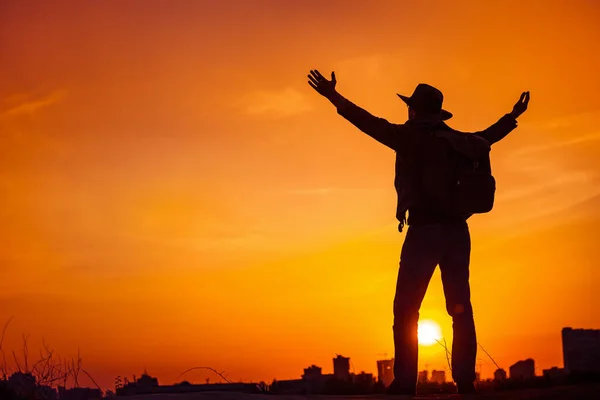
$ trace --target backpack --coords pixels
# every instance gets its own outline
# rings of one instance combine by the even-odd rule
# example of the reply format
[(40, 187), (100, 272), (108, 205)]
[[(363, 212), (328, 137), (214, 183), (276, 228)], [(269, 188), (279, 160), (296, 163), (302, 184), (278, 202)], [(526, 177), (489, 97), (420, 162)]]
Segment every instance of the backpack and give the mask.
[(456, 159), (455, 174), (455, 178), (449, 194), (453, 210), (460, 214), (470, 214), (487, 213), (493, 209), (496, 189), (496, 182), (491, 172), (491, 164), (489, 154), (476, 159), (472, 159), (467, 156), (457, 152)]
[[(486, 140), (476, 135), (445, 129), (430, 131), (421, 143), (420, 156), (422, 163), (420, 177), (421, 204), (430, 209), (454, 215), (463, 215), (468, 218), (471, 214), (486, 213), (492, 210), (495, 198), (496, 182), (491, 172), (490, 145)], [(430, 146), (436, 149), (431, 150)]]

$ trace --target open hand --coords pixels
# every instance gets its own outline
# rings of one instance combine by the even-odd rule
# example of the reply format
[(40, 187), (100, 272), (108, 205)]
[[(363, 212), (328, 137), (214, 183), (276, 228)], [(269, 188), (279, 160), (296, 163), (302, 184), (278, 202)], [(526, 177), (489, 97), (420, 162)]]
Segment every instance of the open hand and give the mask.
[(337, 82), (334, 71), (331, 74), (331, 80), (327, 80), (318, 70), (311, 70), (308, 76), (309, 79), (308, 84), (316, 90), (320, 94), (329, 99), (336, 92), (335, 87)]
[(530, 96), (529, 91), (527, 91), (522, 93), (518, 101), (514, 106), (512, 111), (511, 114), (515, 119), (517, 118), (527, 110), (528, 102), (529, 104)]

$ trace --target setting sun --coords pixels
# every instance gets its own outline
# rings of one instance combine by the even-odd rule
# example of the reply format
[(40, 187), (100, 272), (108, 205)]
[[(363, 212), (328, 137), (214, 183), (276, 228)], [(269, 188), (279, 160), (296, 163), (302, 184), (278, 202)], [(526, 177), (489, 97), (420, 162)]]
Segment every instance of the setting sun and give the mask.
[(438, 342), (442, 338), (440, 326), (435, 321), (429, 320), (424, 320), (418, 322), (418, 344), (426, 346), (430, 346)]

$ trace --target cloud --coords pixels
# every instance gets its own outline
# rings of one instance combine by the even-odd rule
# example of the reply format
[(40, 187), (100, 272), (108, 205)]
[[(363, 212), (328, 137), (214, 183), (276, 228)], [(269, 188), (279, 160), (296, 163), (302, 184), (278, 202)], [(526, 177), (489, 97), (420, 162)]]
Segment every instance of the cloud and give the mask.
[(541, 124), (538, 124), (537, 128), (544, 130), (564, 128), (572, 127), (578, 125), (582, 126), (586, 126), (597, 122), (600, 115), (600, 109), (591, 111), (567, 115), (552, 119), (548, 120)]
[(587, 134), (588, 135), (576, 136), (567, 140), (557, 141), (552, 143), (536, 145), (529, 146), (518, 149), (514, 152), (514, 155), (521, 156), (527, 154), (552, 150), (558, 149), (569, 146), (587, 143), (600, 140), (600, 131), (599, 133)]
[[(523, 125), (534, 131), (536, 131), (543, 135), (538, 143), (520, 148), (513, 152), (512, 156), (518, 156), (529, 155), (535, 153), (561, 149), (565, 147), (577, 145), (586, 144), (600, 140), (600, 131), (597, 131), (597, 127), (600, 120), (600, 110), (594, 110), (592, 111), (560, 116), (556, 118), (545, 120), (541, 122), (525, 123)], [(549, 135), (549, 131), (554, 131), (554, 134)], [(556, 140), (558, 134), (562, 137)]]
[(251, 115), (275, 117), (287, 117), (309, 111), (312, 107), (305, 95), (304, 95), (297, 90), (292, 88), (287, 88), (280, 91), (257, 91), (248, 95), (242, 102), (242, 106), (245, 113)]
[(523, 198), (537, 196), (559, 188), (566, 188), (593, 187), (594, 176), (588, 171), (573, 171), (569, 172), (561, 172), (557, 174), (547, 174), (547, 180), (541, 180), (543, 177), (538, 177), (539, 181), (533, 184), (524, 185), (519, 187), (505, 189), (500, 192), (497, 197), (498, 201), (518, 200)]
[(4, 110), (0, 111), (0, 118), (12, 117), (22, 115), (31, 115), (40, 109), (50, 106), (60, 101), (66, 95), (66, 91), (62, 90), (56, 90), (48, 95), (40, 98), (27, 100), (25, 96), (18, 96), (23, 100), (16, 104), (15, 104)]
[(501, 226), (507, 227), (518, 223), (521, 230), (531, 228), (524, 222), (536, 220), (548, 223), (559, 223), (569, 218), (566, 211), (570, 213), (583, 203), (596, 196), (600, 195), (599, 174), (592, 168), (573, 168), (559, 162), (553, 157), (538, 157), (534, 156), (515, 158), (514, 162), (509, 163), (513, 180), (500, 181), (502, 189), (498, 191), (496, 198), (498, 205), (509, 213), (499, 215), (487, 221), (489, 225), (497, 228)]
[(505, 157), (503, 164), (514, 177), (512, 186), (499, 192), (497, 198), (500, 201), (520, 202), (519, 208), (528, 208), (528, 214), (533, 217), (558, 213), (565, 210), (572, 209), (582, 202), (599, 194), (598, 183), (599, 176), (593, 158), (586, 156), (588, 150), (596, 148), (600, 139), (600, 132), (589, 131), (589, 126), (596, 126), (597, 112), (591, 113), (587, 112), (558, 118), (534, 127), (545, 131), (558, 128), (562, 131), (580, 131), (579, 135), (574, 135), (551, 141), (547, 139), (516, 149)]

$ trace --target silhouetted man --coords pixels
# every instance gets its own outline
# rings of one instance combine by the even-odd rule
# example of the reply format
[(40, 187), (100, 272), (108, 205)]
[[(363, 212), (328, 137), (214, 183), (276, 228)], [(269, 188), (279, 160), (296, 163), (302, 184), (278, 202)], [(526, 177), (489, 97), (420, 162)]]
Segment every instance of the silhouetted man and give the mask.
[[(387, 393), (414, 395), (416, 391), (418, 360), (417, 331), (420, 307), (433, 272), (439, 263), (441, 272), (447, 311), (453, 319), (452, 375), (460, 393), (474, 393), (475, 369), (477, 345), (469, 283), (470, 237), (467, 221), (471, 214), (452, 208), (453, 202), (447, 201), (451, 184), (462, 184), (452, 175), (457, 163), (456, 154), (460, 153), (476, 160), (481, 158), (489, 161), (490, 146), (503, 138), (517, 126), (516, 118), (526, 110), (529, 100), (529, 92), (524, 92), (511, 111), (486, 130), (471, 134), (455, 131), (444, 123), (453, 115), (442, 109), (443, 95), (437, 88), (420, 83), (410, 97), (398, 95), (408, 106), (408, 121), (403, 124), (394, 124), (372, 115), (337, 93), (335, 73), (329, 81), (316, 70), (310, 70), (309, 85), (326, 98), (337, 108), (337, 112), (362, 131), (396, 152), (396, 165), (395, 186), (398, 198), (397, 213), (400, 232), (405, 224), (409, 226), (402, 249), (394, 303), (394, 318), (393, 331), (395, 348), (394, 379)], [(496, 184), (492, 181), (492, 200)]]

